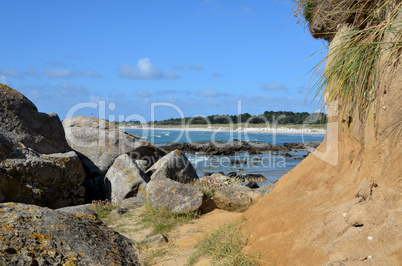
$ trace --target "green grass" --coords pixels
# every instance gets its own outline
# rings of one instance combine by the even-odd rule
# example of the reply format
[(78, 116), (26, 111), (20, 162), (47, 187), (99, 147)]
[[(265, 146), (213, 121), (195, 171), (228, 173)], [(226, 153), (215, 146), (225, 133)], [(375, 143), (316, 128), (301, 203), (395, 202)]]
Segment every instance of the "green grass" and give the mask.
[(305, 22), (310, 23), (314, 17), (316, 12), (317, 12), (316, 7), (315, 1), (313, 0), (293, 0), (294, 6), (294, 15), (295, 17), (299, 17), (300, 19), (297, 23), (301, 22)]
[(106, 200), (107, 201), (96, 201), (92, 203), (92, 205), (91, 209), (93, 209), (97, 214), (100, 219), (104, 219), (108, 217), (113, 210), (119, 208), (120, 206), (112, 204), (112, 203)]
[(153, 229), (151, 234), (155, 234), (160, 233), (165, 235), (177, 226), (183, 224), (190, 222), (190, 221), (199, 217), (199, 214), (196, 212), (190, 212), (183, 214), (176, 214), (171, 212), (165, 208), (158, 208), (154, 207), (150, 201), (144, 202), (144, 210), (142, 214), (140, 214), (140, 223), (145, 227), (149, 227)]
[(196, 250), (188, 260), (188, 265), (194, 265), (202, 256), (206, 256), (211, 259), (212, 263), (219, 265), (259, 265), (263, 262), (260, 255), (245, 253), (243, 250), (247, 243), (247, 237), (243, 234), (241, 229), (243, 220), (233, 223), (224, 225), (216, 229), (197, 242)]
[[(322, 106), (324, 103), (323, 99), (325, 91), (326, 102), (338, 101), (341, 107), (343, 113), (347, 112), (350, 116), (356, 111), (361, 115), (372, 106), (376, 97), (376, 87), (379, 79), (378, 74), (394, 62), (400, 59), (402, 46), (402, 25), (400, 21), (397, 17), (402, 7), (402, 3), (394, 3), (390, 0), (379, 0), (370, 2), (363, 8), (359, 6), (353, 6), (348, 10), (336, 10), (339, 16), (346, 15), (352, 15), (359, 18), (355, 24), (351, 24), (347, 30), (344, 30), (342, 36), (337, 35), (337, 45), (330, 47), (328, 54), (311, 72), (315, 73), (325, 65), (325, 69), (323, 75), (313, 82), (308, 92), (307, 96), (313, 96), (313, 98), (321, 98)], [(395, 38), (389, 39), (392, 34)], [(340, 1), (339, 5), (344, 6)]]
[(306, 21), (310, 22), (313, 18), (314, 16), (315, 4), (313, 0), (306, 0), (304, 3), (303, 12), (303, 16)]

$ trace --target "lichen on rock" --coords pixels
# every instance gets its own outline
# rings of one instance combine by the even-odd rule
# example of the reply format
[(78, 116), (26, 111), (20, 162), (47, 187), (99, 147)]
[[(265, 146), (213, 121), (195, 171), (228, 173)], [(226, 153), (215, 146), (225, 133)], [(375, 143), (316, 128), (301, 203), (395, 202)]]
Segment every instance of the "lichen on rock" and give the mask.
[(0, 207), (0, 264), (5, 265), (115, 265), (140, 265), (136, 251), (129, 239), (113, 231), (94, 216), (72, 214), (31, 205), (11, 203), (2, 203)]

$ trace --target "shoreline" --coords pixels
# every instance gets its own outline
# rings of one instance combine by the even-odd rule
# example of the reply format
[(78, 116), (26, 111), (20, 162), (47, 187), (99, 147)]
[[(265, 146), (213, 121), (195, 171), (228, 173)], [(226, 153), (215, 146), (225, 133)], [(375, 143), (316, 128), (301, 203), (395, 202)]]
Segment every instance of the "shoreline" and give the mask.
[(219, 132), (232, 132), (257, 133), (280, 134), (296, 134), (298, 135), (303, 134), (322, 135), (326, 135), (326, 129), (314, 128), (288, 128), (284, 127), (272, 128), (268, 127), (256, 128), (239, 128), (231, 130), (231, 129), (226, 127), (210, 128), (198, 128), (194, 127), (188, 128), (163, 127), (154, 127), (132, 126), (119, 126), (119, 128), (124, 130), (128, 129), (151, 130), (155, 130), (162, 131), (160, 130), (181, 131), (181, 130), (188, 131), (196, 131)]

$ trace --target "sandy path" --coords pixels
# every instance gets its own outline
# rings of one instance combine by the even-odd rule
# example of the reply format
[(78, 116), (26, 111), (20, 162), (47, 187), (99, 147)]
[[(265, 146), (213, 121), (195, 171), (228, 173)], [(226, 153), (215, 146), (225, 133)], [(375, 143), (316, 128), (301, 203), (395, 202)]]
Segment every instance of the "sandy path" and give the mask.
[[(144, 248), (140, 249), (140, 254), (143, 259), (150, 256), (150, 254), (159, 252), (164, 254), (156, 257), (147, 261), (148, 265), (160, 265), (167, 266), (172, 265), (177, 266), (182, 265), (186, 265), (188, 259), (194, 251), (194, 247), (198, 240), (207, 233), (220, 226), (226, 223), (231, 223), (241, 218), (242, 213), (236, 213), (224, 211), (219, 209), (216, 209), (203, 215), (198, 219), (194, 220), (187, 224), (182, 225), (168, 233), (168, 238), (169, 242), (158, 247)], [(112, 215), (104, 222), (115, 230), (129, 238), (135, 242), (139, 242), (152, 232), (147, 228), (141, 228), (138, 224), (138, 215), (142, 212), (142, 207), (131, 211), (123, 216)], [(209, 265), (209, 262), (205, 257), (195, 265)]]

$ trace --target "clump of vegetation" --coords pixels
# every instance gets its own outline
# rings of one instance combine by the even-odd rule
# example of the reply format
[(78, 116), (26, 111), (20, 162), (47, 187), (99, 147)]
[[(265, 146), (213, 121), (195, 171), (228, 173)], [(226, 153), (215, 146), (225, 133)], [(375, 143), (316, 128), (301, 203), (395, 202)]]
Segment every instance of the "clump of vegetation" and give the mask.
[[(379, 76), (387, 66), (391, 66), (400, 60), (402, 56), (402, 24), (400, 15), (402, 8), (402, 1), (384, 0), (350, 1), (345, 0), (335, 1), (297, 0), (295, 4), (295, 17), (302, 16), (311, 25), (312, 20), (319, 19), (321, 24), (326, 26), (320, 30), (312, 33), (315, 38), (322, 38), (330, 42), (336, 42), (336, 45), (331, 45), (328, 54), (311, 72), (312, 76), (307, 96), (320, 99), (323, 107), (324, 99), (328, 103), (337, 101), (343, 114), (347, 113), (351, 118), (355, 111), (364, 119), (371, 118), (366, 111), (370, 109), (376, 110), (375, 101), (377, 97), (376, 87), (379, 83)], [(402, 125), (400, 121), (402, 115), (398, 114), (389, 126), (393, 132)], [(339, 30), (339, 25), (343, 25), (342, 34), (336, 35)], [(323, 73), (319, 78), (315, 77), (315, 73)], [(320, 71), (325, 65), (325, 71)]]
[(376, 97), (374, 89), (378, 80), (378, 74), (384, 69), (385, 64), (380, 62), (380, 58), (384, 56), (381, 61), (389, 63), (395, 62), (401, 58), (402, 40), (402, 24), (399, 18), (402, 6), (402, 2), (396, 3), (390, 0), (377, 0), (375, 1), (367, 1), (366, 5), (362, 7), (353, 7), (349, 10), (343, 11), (343, 13), (351, 13), (356, 17), (355, 22), (348, 25), (349, 30), (345, 31), (343, 35), (338, 38), (338, 43), (315, 68), (321, 68), (325, 63), (326, 65), (324, 73), (310, 89), (309, 95), (314, 95), (315, 98), (327, 91), (326, 101), (331, 102), (337, 100), (343, 108), (348, 107), (350, 112), (357, 110), (361, 113), (368, 108)]
[(237, 222), (223, 225), (205, 236), (205, 237), (198, 241), (196, 246), (196, 250), (188, 260), (188, 264), (191, 265), (195, 264), (201, 257), (205, 255), (209, 257), (212, 261), (214, 263), (222, 265), (260, 265), (262, 261), (261, 256), (253, 254), (245, 253), (243, 250), (247, 243), (247, 237), (242, 233), (241, 229), (243, 220)]
[(144, 225), (144, 227), (148, 227), (152, 228), (152, 234), (158, 234), (156, 233), (166, 234), (174, 228), (179, 225), (187, 223), (190, 221), (199, 217), (199, 212), (190, 212), (182, 214), (177, 214), (172, 212), (165, 208), (160, 208), (154, 207), (150, 201), (144, 202), (144, 209), (142, 214), (140, 214), (140, 223)]
[(314, 16), (316, 5), (314, 0), (298, 0), (293, 2), (295, 2), (294, 15), (294, 17), (298, 17), (301, 19), (295, 23), (306, 22), (310, 23), (314, 17)]
[(199, 179), (194, 181), (193, 185), (200, 188), (203, 193), (208, 197), (206, 198), (212, 198), (217, 190), (221, 190), (222, 186), (222, 184), (215, 179), (214, 179), (209, 176), (201, 176)]
[(104, 200), (104, 201), (99, 200), (97, 201), (93, 201), (92, 203), (92, 207), (91, 207), (97, 214), (99, 218), (103, 219), (109, 216), (112, 210), (119, 208), (120, 206), (113, 204), (108, 200)]

